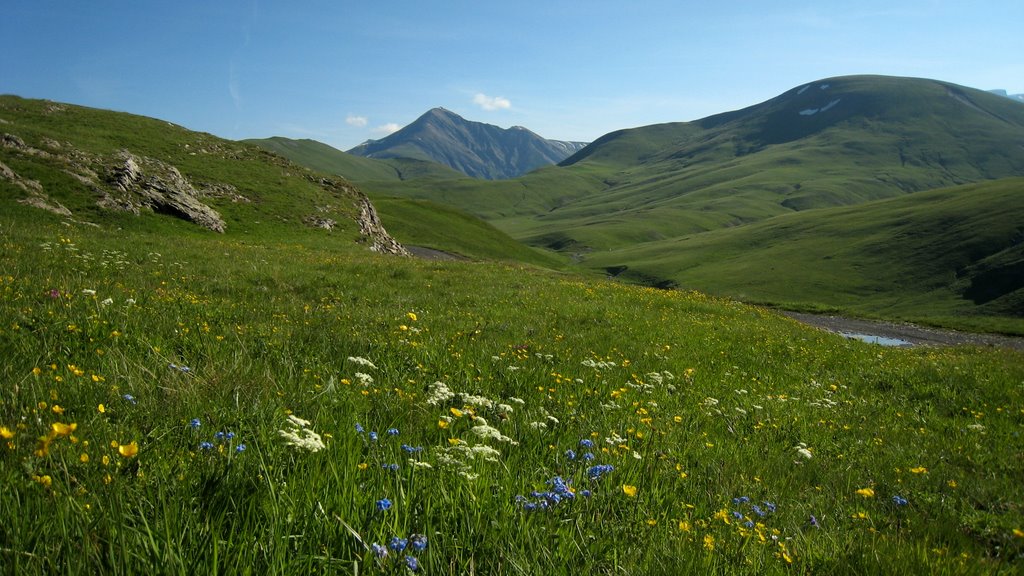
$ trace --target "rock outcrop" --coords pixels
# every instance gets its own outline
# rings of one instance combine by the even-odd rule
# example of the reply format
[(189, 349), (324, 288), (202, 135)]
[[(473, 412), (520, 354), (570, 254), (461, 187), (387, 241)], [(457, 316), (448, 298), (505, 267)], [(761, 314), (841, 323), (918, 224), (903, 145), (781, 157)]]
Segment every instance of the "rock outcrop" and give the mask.
[(175, 167), (156, 159), (136, 156), (127, 151), (122, 151), (118, 156), (118, 162), (109, 174), (109, 182), (119, 194), (110, 195), (101, 202), (105, 207), (127, 210), (137, 214), (142, 206), (155, 212), (172, 215), (192, 222), (216, 232), (224, 233), (225, 224), (219, 213), (199, 200), (200, 193)]
[(407, 256), (411, 254), (385, 230), (374, 207), (367, 197), (360, 194), (358, 223), (360, 228), (360, 232), (370, 245), (370, 250), (375, 252)]

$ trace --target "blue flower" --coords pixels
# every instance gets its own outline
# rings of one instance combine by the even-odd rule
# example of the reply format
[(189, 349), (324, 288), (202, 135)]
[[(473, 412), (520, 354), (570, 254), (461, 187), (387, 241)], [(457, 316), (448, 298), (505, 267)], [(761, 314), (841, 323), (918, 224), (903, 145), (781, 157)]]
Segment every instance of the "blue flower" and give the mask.
[(589, 490), (585, 489), (580, 492), (580, 496), (585, 497), (590, 497), (593, 493)]
[(378, 440), (378, 436), (377, 432), (373, 431), (369, 432), (369, 437), (371, 441), (376, 441)]
[(399, 465), (395, 463), (390, 463), (392, 464), (382, 464), (381, 467), (386, 470), (392, 471), (392, 472), (400, 470), (399, 469)]
[(383, 558), (383, 557), (387, 556), (388, 552), (386, 547), (376, 542), (371, 545), (371, 549), (375, 555), (379, 558)]
[(246, 445), (244, 444), (238, 444), (240, 445), (236, 446), (235, 451), (236, 453), (240, 453), (246, 450)]
[(580, 446), (584, 448), (590, 449), (594, 446), (592, 440), (584, 438), (586, 439), (580, 439), (579, 446)]
[(583, 460), (588, 461), (592, 461), (596, 458), (594, 454), (590, 452), (587, 452), (582, 455)]
[(406, 444), (402, 444), (401, 449), (406, 452), (411, 454), (412, 453), (423, 451), (423, 447), (416, 447), (410, 446)]
[(570, 449), (565, 452), (566, 459), (571, 460), (575, 460), (576, 458), (576, 453), (571, 449)]
[(199, 448), (204, 450), (208, 450), (214, 448), (214, 447), (213, 443), (206, 441), (200, 443)]
[(898, 495), (894, 495), (892, 498), (892, 502), (897, 506), (905, 506), (908, 504), (908, 500)]
[(750, 498), (746, 496), (742, 496), (737, 498), (733, 498), (732, 501), (734, 505), (738, 505), (749, 502)]
[(414, 572), (419, 569), (419, 565), (418, 561), (415, 557), (409, 556), (405, 556), (405, 564), (410, 570)]
[(234, 438), (235, 437), (235, 433), (228, 431), (225, 435), (226, 439), (230, 440)]
[(594, 480), (599, 479), (603, 475), (608, 473), (614, 470), (613, 466), (609, 464), (604, 464), (600, 465), (595, 465), (588, 468), (587, 473), (589, 479)]
[(385, 432), (389, 435), (394, 436), (399, 435), (399, 430), (396, 428), (390, 428)]
[(766, 501), (762, 504), (767, 508), (768, 512), (773, 513), (776, 511), (776, 505), (770, 501)]
[(730, 513), (735, 519), (739, 520), (743, 519), (744, 515), (740, 512), (736, 511), (734, 511)]
[(386, 498), (382, 498), (376, 502), (376, 509), (379, 511), (386, 511), (391, 508), (392, 504), (390, 500)]
[(810, 515), (810, 524), (811, 526), (816, 528), (820, 528), (820, 525), (818, 520), (814, 515)]
[(355, 423), (355, 431), (360, 434), (364, 433), (364, 428), (359, 423)]
[(223, 440), (225, 436), (225, 434), (223, 431), (219, 431), (215, 433), (215, 439), (219, 441)]
[(123, 399), (134, 405), (137, 404), (137, 399), (136, 401), (135, 397), (130, 394), (123, 394)]
[(427, 536), (420, 534), (415, 534), (409, 537), (409, 544), (414, 550), (419, 551), (424, 551), (427, 547)]
[(193, 428), (199, 428), (201, 425), (201, 420), (198, 418), (193, 418), (190, 422), (190, 426)]
[(400, 552), (404, 550), (407, 546), (408, 542), (406, 539), (402, 539), (394, 535), (390, 540), (387, 546), (392, 550), (396, 552)]
[(758, 515), (760, 517), (764, 517), (767, 513), (761, 508), (757, 505), (752, 505), (751, 507), (754, 513)]

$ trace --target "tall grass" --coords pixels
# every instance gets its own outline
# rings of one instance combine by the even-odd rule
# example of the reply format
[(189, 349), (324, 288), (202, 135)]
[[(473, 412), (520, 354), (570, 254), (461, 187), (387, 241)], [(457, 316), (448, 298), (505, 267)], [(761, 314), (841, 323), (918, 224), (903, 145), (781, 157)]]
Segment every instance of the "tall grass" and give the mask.
[(728, 573), (989, 573), (1018, 571), (1024, 552), (1020, 436), (1024, 420), (1024, 363), (1019, 353), (976, 349), (886, 349), (815, 331), (760, 309), (691, 293), (583, 281), (505, 265), (425, 262), (374, 255), (313, 232), (280, 241), (234, 236), (157, 236), (140, 231), (25, 224), (29, 209), (16, 207), (0, 219), (0, 378), (0, 480), (0, 564), (6, 573), (403, 573), (412, 569), (431, 574)]

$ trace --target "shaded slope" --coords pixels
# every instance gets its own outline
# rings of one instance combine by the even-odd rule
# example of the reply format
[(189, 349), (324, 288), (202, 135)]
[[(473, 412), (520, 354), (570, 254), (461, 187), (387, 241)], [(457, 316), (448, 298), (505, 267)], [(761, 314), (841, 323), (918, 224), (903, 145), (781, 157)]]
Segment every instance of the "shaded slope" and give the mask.
[(593, 254), (586, 265), (645, 282), (669, 281), (676, 285), (763, 302), (829, 306), (873, 314), (928, 316), (987, 314), (1024, 317), (1024, 191), (1024, 178), (1014, 178), (924, 192), (848, 207), (813, 210), (776, 217), (758, 223)]

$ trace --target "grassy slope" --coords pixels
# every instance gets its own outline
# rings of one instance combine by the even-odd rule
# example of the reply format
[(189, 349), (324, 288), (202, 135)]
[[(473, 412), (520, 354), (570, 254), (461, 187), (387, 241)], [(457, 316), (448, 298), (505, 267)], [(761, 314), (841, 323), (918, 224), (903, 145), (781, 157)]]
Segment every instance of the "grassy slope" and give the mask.
[(971, 324), (970, 316), (982, 314), (1014, 316), (1001, 327), (1023, 334), (1024, 275), (1020, 274), (1024, 213), (1024, 179), (1016, 178), (926, 192), (849, 207), (815, 210), (780, 216), (754, 224), (641, 245), (614, 252), (594, 253), (586, 264), (601, 268), (628, 266), (627, 276), (671, 280), (682, 286), (758, 301), (803, 306), (821, 305), (864, 314), (941, 318), (953, 323)]
[[(691, 293), (583, 281), (519, 265), (432, 262), (378, 256), (353, 243), (354, 232), (330, 233), (297, 225), (295, 219), (331, 199), (306, 173), (274, 156), (146, 119), (4, 99), (3, 129), (37, 145), (44, 135), (107, 155), (123, 147), (172, 161), (194, 180), (230, 182), (255, 202), (216, 205), (230, 218), (226, 235), (212, 234), (175, 219), (93, 213), (70, 177), (4, 150), (4, 162), (103, 227), (80, 224), (14, 202), (21, 189), (0, 182), (0, 409), (0, 565), (17, 574), (170, 573), (396, 573), (409, 554), (427, 573), (875, 573), (1013, 572), (1024, 557), (1019, 453), (1024, 365), (1019, 354), (994, 349), (887, 350), (813, 330), (763, 310)], [(326, 445), (318, 453), (296, 448), (282, 436), (291, 415), (305, 419)], [(425, 534), (430, 545), (376, 559), (369, 545)], [(558, 476), (576, 491), (559, 499), (531, 495), (551, 490)], [(433, 404), (426, 400), (438, 380), (458, 394)], [(611, 466), (592, 479), (594, 464)], [(508, 441), (482, 428), (484, 420)]]
[(461, 177), (459, 173), (437, 163), (411, 159), (394, 159), (380, 160), (351, 155), (325, 144), (309, 139), (298, 140), (278, 137), (263, 139), (251, 139), (244, 142), (254, 144), (281, 155), (299, 164), (324, 173), (340, 175), (351, 181), (378, 181), (405, 180), (424, 177), (437, 178), (446, 178)]
[[(887, 350), (809, 329), (762, 310), (696, 294), (573, 280), (521, 268), (475, 263), (442, 263), (376, 256), (342, 239), (307, 231), (284, 242), (253, 242), (245, 236), (182, 235), (71, 225), (3, 198), (0, 213), (0, 355), (0, 434), (0, 562), (16, 574), (124, 572), (394, 573), (410, 554), (430, 573), (831, 573), (986, 573), (1016, 570), (1022, 557), (1019, 436), (1024, 405), (1021, 355), (993, 350)], [(304, 418), (327, 446), (317, 453), (294, 447), (281, 435), (290, 415)], [(428, 536), (428, 548), (375, 558), (369, 545), (415, 534)], [(552, 490), (558, 476), (577, 492), (557, 502), (530, 494)], [(426, 401), (434, 382), (443, 381), (458, 394), (433, 404)], [(514, 443), (478, 435), (474, 413)], [(593, 465), (610, 465), (596, 480), (587, 471)]]
[(376, 197), (373, 202), (383, 223), (391, 235), (406, 246), (420, 246), (475, 258), (502, 261), (514, 261), (550, 268), (559, 267), (562, 263), (558, 256), (529, 247), (516, 241), (487, 223), (462, 211), (443, 205), (423, 200)]

